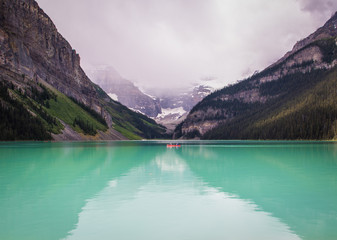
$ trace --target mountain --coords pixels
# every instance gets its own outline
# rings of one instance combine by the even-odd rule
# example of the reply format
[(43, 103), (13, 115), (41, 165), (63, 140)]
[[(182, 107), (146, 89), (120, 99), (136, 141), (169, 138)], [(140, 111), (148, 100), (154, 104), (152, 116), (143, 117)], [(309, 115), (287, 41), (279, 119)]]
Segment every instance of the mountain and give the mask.
[(162, 113), (157, 115), (155, 119), (157, 122), (167, 127), (169, 132), (173, 131), (176, 126), (185, 119), (189, 111), (199, 102), (205, 97), (215, 90), (212, 87), (203, 85), (197, 85), (190, 89), (189, 89), (172, 92), (158, 93), (152, 93), (160, 99), (161, 111)]
[(155, 120), (168, 128), (169, 132), (173, 132), (176, 125), (183, 121), (189, 111), (200, 101), (214, 90), (212, 87), (201, 85), (197, 85), (189, 89), (181, 89), (174, 91), (161, 91), (157, 89), (150, 89), (151, 95), (146, 94), (137, 87), (131, 81), (124, 78), (111, 66), (100, 66), (102, 67), (97, 67), (87, 72), (93, 81), (97, 84), (113, 99), (120, 102), (134, 111), (142, 113)]
[(159, 100), (149, 96), (144, 93), (130, 81), (126, 79), (121, 77), (119, 73), (113, 68), (111, 66), (107, 67), (103, 67), (95, 69), (90, 72), (91, 79), (97, 84), (113, 99), (120, 102), (126, 106), (134, 110), (142, 113), (150, 117), (156, 117), (160, 112), (161, 114), (161, 109)]
[(0, 140), (43, 140), (47, 139), (62, 140), (107, 139), (128, 139), (155, 138), (163, 137), (166, 128), (156, 124), (152, 119), (130, 110), (118, 102), (113, 100), (97, 85), (90, 80), (80, 66), (80, 57), (76, 52), (57, 30), (51, 19), (43, 11), (34, 0), (0, 0), (0, 120)]
[(337, 94), (337, 12), (325, 25), (306, 38), (296, 43), (293, 49), (278, 61), (262, 71), (255, 74), (249, 78), (228, 86), (209, 95), (196, 105), (190, 112), (187, 117), (175, 130), (174, 138), (232, 139), (334, 139), (337, 135)]

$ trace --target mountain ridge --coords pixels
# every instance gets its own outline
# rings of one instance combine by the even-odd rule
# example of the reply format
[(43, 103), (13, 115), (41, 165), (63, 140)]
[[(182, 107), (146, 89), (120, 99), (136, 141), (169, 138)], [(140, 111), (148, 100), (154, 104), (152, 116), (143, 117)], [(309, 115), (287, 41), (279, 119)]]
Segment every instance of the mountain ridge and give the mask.
[(150, 117), (156, 117), (161, 111), (159, 100), (153, 98), (149, 96), (144, 93), (130, 81), (122, 77), (115, 69), (110, 66), (105, 67), (97, 69), (90, 71), (93, 81), (101, 87), (111, 97), (115, 98), (114, 100), (118, 101), (135, 111), (138, 111)]
[(157, 89), (148, 90), (150, 95), (146, 93), (146, 91), (142, 90), (129, 80), (123, 78), (112, 66), (98, 66), (91, 69), (88, 73), (93, 81), (105, 90), (112, 99), (117, 100), (134, 111), (142, 113), (153, 119), (157, 122), (167, 127), (168, 132), (172, 132), (175, 126), (183, 120), (194, 105), (200, 101), (204, 97), (211, 93), (214, 89), (211, 87), (199, 84), (187, 89), (180, 89), (176, 91), (172, 91), (167, 89), (163, 92)]
[[(87, 137), (99, 139), (124, 139), (128, 138), (135, 139), (161, 137), (165, 130), (162, 126), (157, 125), (154, 121), (143, 115), (135, 113), (119, 103), (113, 100), (97, 85), (91, 82), (80, 65), (80, 57), (67, 41), (57, 30), (53, 22), (34, 0), (0, 0), (0, 80), (6, 90), (1, 97), (1, 107), (10, 112), (15, 111), (15, 107), (20, 105), (35, 118), (40, 119), (45, 127), (47, 132), (58, 135), (62, 134), (66, 127), (61, 122), (66, 123), (74, 133), (81, 133), (75, 139), (64, 137), (68, 140), (88, 139)], [(67, 114), (59, 114), (61, 109), (71, 105), (73, 109), (68, 109)], [(13, 98), (16, 103), (11, 104), (4, 100), (8, 95)], [(102, 117), (106, 123), (106, 127), (100, 126), (98, 115)], [(98, 134), (99, 131), (104, 132), (109, 131), (115, 134)], [(58, 113), (55, 109), (59, 109)]]
[[(206, 97), (192, 109), (186, 119), (182, 124), (178, 125), (175, 131), (175, 137), (192, 138), (222, 139), (237, 138), (254, 139), (258, 138), (267, 139), (283, 139), (279, 133), (272, 134), (260, 135), (253, 129), (249, 125), (249, 120), (244, 119), (255, 119), (262, 122), (263, 113), (269, 108), (268, 117), (273, 119), (273, 114), (278, 114), (272, 108), (281, 105), (286, 106), (288, 100), (283, 97), (286, 95), (291, 99), (298, 99), (298, 96), (307, 90), (305, 85), (309, 84), (314, 90), (319, 83), (319, 80), (323, 82), (329, 76), (321, 72), (333, 71), (336, 67), (337, 63), (337, 14), (334, 14), (332, 18), (328, 20), (326, 24), (307, 37), (296, 44), (291, 51), (287, 53), (279, 60), (262, 71), (257, 73), (252, 76), (237, 83), (226, 87)], [(311, 139), (310, 136), (304, 136), (300, 135), (286, 137), (292, 139), (304, 138)], [(235, 124), (241, 121), (247, 128), (240, 131), (240, 124)], [(293, 122), (288, 125), (294, 124), (299, 128), (302, 126)], [(316, 75), (320, 75), (322, 79), (317, 79)], [(323, 135), (314, 135), (321, 139)], [(273, 128), (278, 128), (276, 122)], [(236, 130), (239, 134), (233, 134)], [(251, 125), (256, 123), (252, 120)], [(297, 88), (297, 92), (292, 90)], [(249, 130), (255, 134), (250, 134)], [(259, 130), (263, 133), (263, 128)], [(267, 118), (267, 114), (263, 117)], [(293, 121), (297, 121), (294, 117)], [(227, 134), (230, 130), (231, 134)], [(288, 92), (292, 93), (287, 95)]]
[[(332, 37), (337, 35), (337, 23), (336, 25), (337, 17), (337, 12), (335, 12), (335, 13), (322, 27), (318, 28), (315, 32), (311, 34), (307, 37), (299, 41), (294, 45), (292, 50), (288, 52), (280, 59), (275, 63), (275, 65), (284, 60), (295, 52), (306, 46), (312, 42), (315, 41), (326, 38)], [(272, 63), (271, 67), (274, 65)]]

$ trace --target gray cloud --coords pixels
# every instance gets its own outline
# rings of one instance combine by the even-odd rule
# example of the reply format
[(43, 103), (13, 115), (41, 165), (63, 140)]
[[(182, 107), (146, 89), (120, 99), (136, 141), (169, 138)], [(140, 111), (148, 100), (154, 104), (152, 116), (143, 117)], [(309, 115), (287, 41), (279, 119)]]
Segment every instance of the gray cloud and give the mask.
[(337, 2), (336, 1), (328, 0), (299, 0), (302, 8), (305, 11), (313, 12), (317, 12), (321, 13), (326, 11), (330, 12), (334, 10), (336, 10), (337, 4)]
[(335, 3), (331, 1), (291, 0), (276, 1), (264, 0), (160, 0), (99, 0), (95, 1), (87, 0), (38, 0), (39, 4), (52, 19), (61, 33), (81, 55), (82, 66), (86, 69), (98, 64), (112, 65), (124, 77), (134, 81), (143, 86), (162, 87), (181, 86), (190, 84), (210, 76), (217, 79), (222, 86), (235, 81), (264, 68), (285, 54), (300, 39), (305, 37), (325, 22), (336, 9)]
[(337, 9), (337, 1), (333, 0), (298, 0), (300, 4), (301, 8), (302, 11), (309, 12), (312, 16), (321, 21), (326, 20), (330, 15), (334, 14)]

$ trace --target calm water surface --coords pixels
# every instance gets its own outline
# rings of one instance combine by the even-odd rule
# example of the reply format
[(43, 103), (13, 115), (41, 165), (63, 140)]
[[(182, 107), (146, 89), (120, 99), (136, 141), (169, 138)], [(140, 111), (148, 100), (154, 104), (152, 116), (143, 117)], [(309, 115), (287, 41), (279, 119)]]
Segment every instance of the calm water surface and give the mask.
[(39, 239), (116, 239), (173, 240), (224, 239), (237, 240), (258, 239), (337, 239), (337, 144), (326, 142), (257, 142), (224, 141), (220, 142), (184, 142), (181, 148), (168, 149), (165, 142), (90, 142), (68, 143), (0, 143), (0, 239), (6, 240)]

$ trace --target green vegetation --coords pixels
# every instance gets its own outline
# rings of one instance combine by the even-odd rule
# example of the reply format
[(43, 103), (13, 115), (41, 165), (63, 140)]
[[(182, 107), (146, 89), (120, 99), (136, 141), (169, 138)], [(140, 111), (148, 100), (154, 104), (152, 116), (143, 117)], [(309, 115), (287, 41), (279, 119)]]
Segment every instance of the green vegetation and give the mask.
[(179, 123), (176, 127), (174, 131), (173, 139), (174, 137), (174, 139), (178, 139), (182, 137), (183, 136), (182, 131), (182, 127), (184, 123), (184, 121), (180, 123)]
[[(98, 131), (106, 131), (108, 127), (106, 122), (102, 116), (90, 108), (75, 99), (66, 96), (47, 84), (36, 83), (32, 82), (23, 90), (9, 82), (1, 81), (1, 120), (1, 140), (40, 140), (51, 139), (51, 133), (57, 134), (61, 133), (64, 127), (61, 121), (67, 124), (76, 131), (85, 134), (92, 135), (96, 135)], [(166, 128), (157, 124), (156, 125), (155, 121), (141, 114), (132, 111), (119, 103), (114, 101), (106, 102), (100, 102), (111, 115), (113, 123), (113, 128), (128, 138), (138, 140), (144, 138), (156, 138), (171, 137), (165, 134)], [(106, 95), (97, 85), (96, 87), (102, 96)]]
[[(249, 78), (224, 88), (208, 96), (191, 110), (191, 113), (198, 111), (205, 111), (210, 108), (215, 109), (218, 115), (212, 116), (205, 116), (202, 120), (212, 120), (225, 121), (222, 124), (206, 133), (202, 138), (207, 139), (329, 139), (336, 138), (337, 134), (337, 107), (336, 103), (337, 72), (336, 67), (330, 70), (322, 69), (312, 70), (306, 73), (299, 72), (286, 75), (277, 80), (260, 84), (259, 81), (262, 77), (268, 76), (285, 67), (283, 61), (268, 68), (261, 72), (255, 74)], [(322, 60), (329, 65), (337, 58), (337, 51), (336, 38), (333, 37), (313, 42), (289, 56), (285, 61), (292, 58), (301, 51), (311, 47), (319, 47), (323, 56)], [(232, 96), (237, 93), (253, 89), (259, 92), (260, 96), (264, 97), (269, 100), (264, 103), (260, 102), (252, 103), (245, 103), (241, 100), (226, 100), (225, 95)], [(292, 65), (291, 69), (311, 67), (315, 63), (312, 59), (299, 64)], [(178, 137), (182, 135), (182, 126), (178, 125), (174, 133)], [(198, 132), (193, 132), (184, 137), (193, 137), (198, 135)]]
[[(0, 81), (0, 120), (1, 118), (0, 127), (0, 140), (50, 140), (51, 136), (40, 119), (34, 116), (26, 110), (23, 104), (16, 100), (11, 98), (8, 93), (10, 88)], [(10, 87), (14, 88), (12, 84)]]
[(187, 133), (185, 136), (187, 139), (200, 138), (201, 136), (200, 132), (196, 129), (192, 131)]
[(322, 77), (327, 70), (316, 70), (308, 73), (297, 73), (285, 76), (275, 81), (267, 82), (260, 85), (259, 91), (262, 96), (281, 96), (285, 95), (290, 96), (296, 95), (300, 91), (313, 88), (316, 84), (322, 80)]
[(82, 104), (69, 98), (55, 89), (51, 88), (39, 83), (26, 88), (24, 91), (19, 88), (15, 88), (13, 84), (9, 82), (0, 82), (1, 92), (0, 101), (1, 99), (1, 133), (0, 140), (51, 140), (51, 133), (59, 134), (64, 127), (59, 120), (61, 120), (69, 125), (76, 131), (91, 135), (95, 135), (98, 130), (107, 131), (107, 125), (104, 119), (94, 111)]
[(107, 130), (107, 126), (105, 120), (98, 114), (84, 105), (79, 103), (76, 101), (69, 98), (60, 92), (52, 88), (52, 93), (56, 95), (56, 98), (51, 99), (47, 102), (49, 102), (49, 108), (44, 109), (51, 115), (56, 117), (72, 127), (75, 131), (85, 133), (83, 134), (95, 135), (98, 130), (105, 131)]
[[(95, 135), (98, 130), (105, 131), (107, 130), (107, 126), (106, 122), (102, 116), (82, 103), (72, 98), (69, 98), (63, 94), (55, 90), (52, 90), (57, 97), (48, 101), (50, 106), (47, 110), (50, 114), (60, 119), (69, 125), (73, 127), (73, 129), (79, 132), (83, 132), (84, 134)], [(118, 131), (127, 138), (134, 140), (138, 140), (144, 138), (163, 138), (165, 131), (165, 127), (157, 125), (155, 121), (141, 114), (132, 111), (118, 102), (112, 101), (108, 103), (104, 102), (105, 108), (111, 114), (114, 129)], [(105, 93), (96, 85), (97, 91), (100, 90), (102, 97)]]
[(78, 126), (82, 131), (83, 129), (84, 134), (95, 135), (97, 132), (94, 128), (92, 124), (91, 125), (88, 121), (84, 121), (81, 117), (75, 117), (73, 124), (74, 127)]
[(12, 89), (11, 92), (16, 98), (21, 100), (25, 107), (38, 116), (42, 122), (44, 126), (49, 132), (57, 134), (60, 133), (63, 128), (63, 126), (56, 118), (51, 115), (47, 113), (46, 108), (50, 108), (49, 101), (52, 97), (56, 102), (56, 96), (50, 93), (44, 86), (39, 84), (39, 86), (42, 90), (41, 92), (35, 87), (31, 87), (30, 98), (25, 91), (24, 95), (21, 90)]
[(121, 133), (122, 135), (131, 140), (140, 140), (143, 138), (131, 131), (126, 128), (122, 127), (118, 125), (114, 125), (114, 129)]
[(224, 95), (233, 95), (241, 91), (252, 89), (253, 85), (252, 81), (249, 79), (247, 79), (233, 85), (231, 85), (220, 90), (218, 90), (211, 94), (205, 97), (203, 100), (193, 107), (190, 113), (197, 112), (195, 111), (207, 109), (209, 106), (213, 106), (216, 108), (224, 108), (230, 106), (228, 105), (233, 105), (234, 109), (237, 104), (234, 100), (231, 104), (227, 101), (223, 101), (217, 98)]
[(260, 94), (267, 95), (276, 96), (260, 106), (254, 106), (252, 105), (230, 121), (227, 122), (211, 130), (202, 137), (205, 139), (332, 139), (337, 137), (337, 95), (336, 91), (337, 87), (337, 67), (329, 71), (325, 70), (316, 70), (306, 74), (299, 73), (287, 76), (276, 81), (269, 82), (260, 86)]
[(320, 49), (323, 55), (323, 61), (330, 64), (334, 59), (337, 59), (337, 50), (336, 39), (335, 37), (331, 37), (333, 38), (324, 39), (316, 41), (310, 44), (305, 47), (306, 48), (313, 46), (318, 46)]
[[(56, 100), (56, 96), (50, 92), (47, 88), (40, 84), (35, 85), (30, 87), (23, 91), (21, 88), (14, 88), (14, 85), (11, 83), (7, 83), (8, 87), (9, 85), (8, 92), (12, 95), (11, 99), (20, 102), (26, 110), (28, 110), (31, 114), (35, 116), (41, 121), (42, 125), (46, 128), (48, 132), (57, 134), (62, 132), (63, 126), (56, 118), (51, 115), (47, 113), (46, 108), (50, 107), (48, 100), (52, 98)], [(4, 82), (4, 86), (6, 86), (6, 83)]]
[(123, 105), (117, 102), (112, 101), (108, 104), (107, 109), (111, 115), (112, 119), (114, 123), (114, 128), (130, 139), (139, 139), (144, 138), (149, 139), (170, 137), (169, 135), (165, 135), (165, 127), (158, 125), (155, 121), (151, 119), (146, 116), (136, 112), (133, 112)]
[(31, 98), (38, 103), (47, 107), (48, 108), (50, 108), (46, 105), (48, 105), (50, 99), (55, 99), (53, 100), (57, 101), (57, 95), (50, 91), (43, 85), (42, 84), (38, 84), (38, 87), (42, 90), (39, 90), (34, 86), (31, 87)]
[(89, 113), (90, 113), (91, 116), (95, 118), (95, 119), (106, 127), (107, 127), (107, 124), (103, 117), (95, 111), (83, 104), (84, 103), (79, 102), (75, 99), (70, 97), (70, 99), (78, 105), (84, 110)]
[[(256, 80), (271, 74), (281, 67), (282, 63), (279, 63), (260, 72), (244, 80), (232, 85), (228, 86), (209, 95), (195, 106), (191, 111), (191, 113), (196, 112), (194, 111), (205, 109), (211, 106), (218, 108), (227, 108), (229, 103), (226, 101), (216, 100), (218, 96), (229, 95), (233, 95), (241, 91), (249, 90), (255, 87), (254, 85)], [(283, 77), (276, 85), (274, 80), (259, 87), (262, 88), (261, 93), (264, 95), (273, 95), (278, 90), (275, 88), (283, 88), (279, 90), (282, 91), (294, 86), (297, 90), (302, 84), (307, 84), (307, 79), (311, 77), (311, 74), (316, 74), (318, 73), (315, 71), (309, 73), (310, 76), (306, 76), (301, 73), (296, 73), (298, 74)], [(337, 59), (337, 51), (336, 38), (329, 38), (316, 41), (308, 45), (294, 53), (286, 59), (289, 59), (300, 51), (310, 47), (315, 46), (319, 47), (323, 55), (323, 61), (327, 63), (331, 63), (335, 59)], [(307, 67), (315, 62), (311, 60), (302, 63), (293, 65), (292, 68)], [(271, 89), (269, 85), (274, 85), (274, 89), (271, 90), (274, 92), (267, 92)], [(301, 81), (292, 81), (293, 78), (300, 80)], [(235, 106), (233, 108), (235, 109), (239, 106)], [(313, 82), (308, 81), (311, 85)]]

